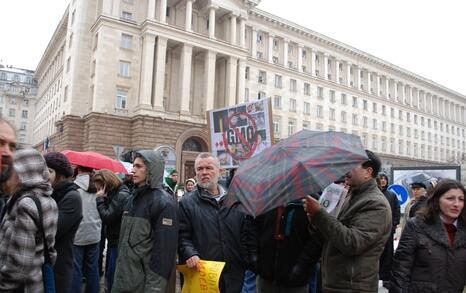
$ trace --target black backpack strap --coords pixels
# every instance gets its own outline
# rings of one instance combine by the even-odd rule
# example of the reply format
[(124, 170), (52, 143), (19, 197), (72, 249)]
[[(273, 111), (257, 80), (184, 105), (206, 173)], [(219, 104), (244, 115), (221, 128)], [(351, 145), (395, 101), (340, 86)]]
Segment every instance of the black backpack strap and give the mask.
[(46, 240), (45, 233), (43, 226), (43, 213), (40, 201), (36, 196), (29, 195), (31, 196), (24, 196), (30, 198), (34, 201), (37, 208), (39, 217), (39, 221), (38, 223), (35, 221), (38, 228), (42, 236), (44, 248), (44, 255), (45, 263), (50, 264), (51, 264), (51, 261), (49, 253), (49, 248)]

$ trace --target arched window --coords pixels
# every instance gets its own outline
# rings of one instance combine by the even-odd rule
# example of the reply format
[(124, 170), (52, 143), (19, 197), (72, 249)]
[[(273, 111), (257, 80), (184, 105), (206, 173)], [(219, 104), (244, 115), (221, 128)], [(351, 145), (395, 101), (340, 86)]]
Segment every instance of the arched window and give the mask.
[(184, 142), (182, 146), (182, 150), (184, 151), (201, 152), (205, 151), (206, 148), (203, 142), (201, 142), (198, 138), (194, 137), (191, 137)]

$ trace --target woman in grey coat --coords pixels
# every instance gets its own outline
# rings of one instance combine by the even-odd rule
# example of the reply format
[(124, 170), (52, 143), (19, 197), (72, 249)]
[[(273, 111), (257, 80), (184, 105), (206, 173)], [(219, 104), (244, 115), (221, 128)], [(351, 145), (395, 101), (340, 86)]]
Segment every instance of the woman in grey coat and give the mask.
[(461, 293), (466, 283), (466, 211), (464, 207), (464, 199), (466, 191), (460, 182), (454, 180), (446, 179), (439, 183), (427, 201), (427, 206), (420, 210), (417, 215), (409, 220), (402, 235), (396, 252), (392, 269), (392, 275), (389, 292), (430, 293), (436, 292), (449, 293)]

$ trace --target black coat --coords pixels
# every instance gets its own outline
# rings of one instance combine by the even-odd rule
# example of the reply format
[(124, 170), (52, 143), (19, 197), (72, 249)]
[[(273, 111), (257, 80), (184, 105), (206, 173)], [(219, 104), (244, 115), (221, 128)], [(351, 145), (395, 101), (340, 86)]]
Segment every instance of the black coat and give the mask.
[(396, 229), (396, 228), (400, 222), (401, 213), (400, 212), (400, 204), (398, 199), (396, 195), (392, 192), (385, 188), (385, 189), (382, 190), (382, 192), (386, 198), (390, 205), (392, 213), (392, 227), (393, 233)]
[[(292, 202), (286, 206), (280, 219), (277, 208), (255, 218), (255, 226), (257, 233), (258, 243), (258, 264), (257, 273), (263, 278), (279, 286), (286, 287), (294, 287), (303, 286), (309, 283), (311, 275), (315, 266), (311, 259), (311, 236), (308, 230), (309, 222), (301, 202)], [(278, 223), (280, 225), (279, 232), (276, 229)], [(277, 232), (282, 236), (278, 237)]]
[(245, 257), (246, 253), (244, 245), (246, 234), (247, 218), (245, 214), (241, 213), (235, 209), (224, 206), (222, 200), (218, 202), (208, 194), (206, 190), (198, 186), (195, 190), (182, 197), (179, 203), (180, 224), (179, 239), (179, 255), (181, 263), (185, 263), (187, 259), (195, 255), (199, 256), (202, 260), (222, 261), (226, 262), (220, 281), (220, 292), (226, 292), (239, 293), (242, 287), (246, 265)]
[(454, 248), (450, 245), (447, 233), (439, 217), (433, 224), (428, 224), (416, 217), (409, 220), (408, 221), (402, 235), (396, 252), (392, 269), (392, 276), (390, 293), (406, 292), (413, 293), (432, 293), (436, 292), (449, 293), (461, 293), (466, 283), (466, 227), (464, 222), (459, 219), (456, 234)]
[(120, 231), (123, 212), (125, 206), (130, 196), (129, 190), (126, 186), (122, 184), (118, 189), (108, 194), (104, 197), (99, 197), (96, 199), (96, 203), (99, 214), (105, 226), (105, 233), (110, 245), (114, 246), (118, 245)]
[(57, 202), (58, 210), (58, 221), (57, 232), (55, 238), (55, 248), (57, 251), (57, 257), (55, 265), (56, 289), (57, 292), (68, 292), (70, 288), (74, 266), (73, 249), (73, 243), (76, 232), (82, 219), (82, 204), (80, 195), (76, 188), (78, 188), (72, 181), (63, 181), (56, 186), (51, 197)]
[(417, 211), (418, 211), (427, 204), (427, 197), (425, 196), (423, 196), (415, 202), (411, 207), (409, 211), (409, 217), (411, 218), (416, 216)]

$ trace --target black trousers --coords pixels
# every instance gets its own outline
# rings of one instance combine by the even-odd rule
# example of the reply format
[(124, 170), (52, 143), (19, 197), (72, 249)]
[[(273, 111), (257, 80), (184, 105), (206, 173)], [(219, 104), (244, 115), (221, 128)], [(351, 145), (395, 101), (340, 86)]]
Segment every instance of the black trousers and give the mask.
[(393, 244), (394, 232), (392, 232), (389, 237), (386, 244), (383, 252), (380, 259), (379, 270), (379, 279), (385, 281), (389, 281), (391, 277), (390, 273), (391, 273), (392, 264), (394, 253), (394, 246)]

